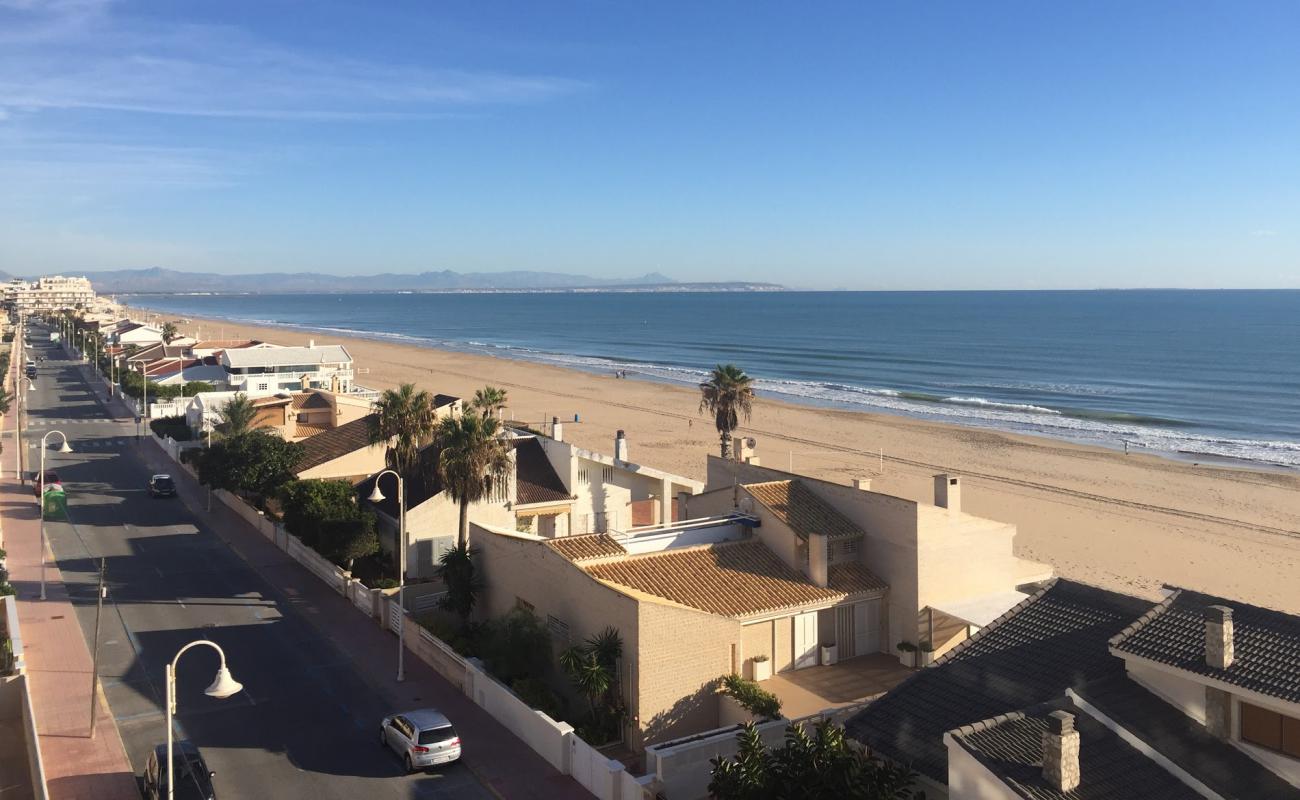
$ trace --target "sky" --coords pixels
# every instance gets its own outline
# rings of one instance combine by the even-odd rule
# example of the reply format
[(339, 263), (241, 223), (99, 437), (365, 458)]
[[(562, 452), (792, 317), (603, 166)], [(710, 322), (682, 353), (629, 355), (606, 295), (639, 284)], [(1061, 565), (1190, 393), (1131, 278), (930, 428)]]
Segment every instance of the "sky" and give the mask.
[(1300, 2), (1277, 2), (745, 2), (340, 2), (336, 0), (223, 0), (217, 3), (110, 0), (0, 0), (0, 270), (22, 275), (148, 267), (236, 273), (267, 271), (376, 272), (539, 270), (622, 278), (656, 271), (679, 280), (756, 280), (807, 288), (902, 289), (1164, 287), (1300, 288)]

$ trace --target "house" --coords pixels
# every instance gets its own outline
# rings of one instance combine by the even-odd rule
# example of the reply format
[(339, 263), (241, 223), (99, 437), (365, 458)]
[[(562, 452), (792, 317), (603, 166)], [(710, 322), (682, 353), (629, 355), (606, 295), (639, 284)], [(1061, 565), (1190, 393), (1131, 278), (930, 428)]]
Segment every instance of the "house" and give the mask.
[[(869, 480), (859, 479), (847, 486), (743, 462), (709, 456), (706, 492), (685, 498), (689, 517), (732, 511), (755, 515), (763, 522), (757, 532), (790, 564), (833, 564), (856, 560), (867, 564), (892, 588), (880, 635), (865, 638), (867, 652), (892, 652), (896, 643), (907, 642), (925, 652), (924, 658), (938, 657), (1011, 608), (1053, 573), (1051, 566), (1018, 558), (1013, 552), (1016, 526), (972, 515), (961, 511), (961, 477), (947, 474), (935, 476), (932, 505), (873, 491)], [(864, 651), (856, 633), (876, 630), (875, 617), (836, 620), (832, 629), (842, 654)], [(832, 634), (831, 620), (821, 620), (824, 637)], [(875, 614), (874, 610), (858, 609), (854, 614)]]
[(123, 345), (136, 345), (142, 347), (150, 345), (163, 343), (163, 335), (161, 329), (152, 325), (125, 320), (110, 333), (110, 341)]
[(1300, 737), (1300, 617), (1176, 588), (1159, 604), (1061, 579), (1053, 582), (855, 715), (846, 725), (846, 733), (885, 758), (913, 765), (928, 796), (967, 800), (993, 798), (1130, 799), (1144, 798), (1247, 798), (1265, 800), (1300, 797)]
[(480, 604), (486, 616), (497, 617), (523, 607), (546, 622), (558, 651), (612, 626), (624, 641), (620, 677), (630, 715), (626, 743), (638, 750), (655, 743), (716, 728), (721, 720), (716, 688), (720, 677), (742, 670), (753, 655), (793, 654), (795, 647), (783, 631), (815, 640), (820, 612), (861, 604), (886, 602), (889, 588), (865, 563), (835, 565), (821, 584), (781, 558), (757, 533), (758, 519), (738, 513), (621, 532), (584, 534), (547, 538), (502, 527), (475, 525), (472, 535), (485, 581)]
[[(578, 448), (561, 440), (528, 432), (510, 431), (511, 456), (514, 463), (510, 481), (493, 498), (471, 505), (468, 518), (474, 522), (516, 529), (546, 537), (560, 537), (593, 531), (631, 530), (634, 519), (652, 520), (671, 513), (678, 496), (702, 489), (702, 483), (627, 461), (627, 442), (621, 431), (615, 447), (622, 459)], [(433, 575), (440, 553), (453, 545), (459, 528), (459, 508), (433, 476), (437, 470), (437, 448), (426, 448), (421, 474), (406, 476), (407, 506), (408, 575), (420, 577)], [(396, 503), (391, 498), (379, 507), (381, 530), (395, 542), (397, 520)], [(459, 409), (461, 400), (445, 395), (436, 396), (436, 414), (443, 415)]]
[(295, 477), (299, 479), (326, 479), (345, 480), (356, 483), (385, 468), (387, 445), (370, 443), (370, 426), (373, 415), (368, 415), (313, 435), (302, 441), (303, 455), (295, 467)]
[(351, 356), (342, 345), (316, 346), (314, 342), (305, 347), (252, 347), (222, 350), (220, 356), (221, 363), (225, 370), (227, 385), (233, 390), (256, 394), (286, 390), (304, 391), (310, 388), (326, 389), (338, 393), (350, 392), (354, 373)]
[(630, 461), (629, 441), (622, 430), (616, 434), (612, 455), (576, 447), (563, 439), (563, 423), (553, 419), (551, 437), (517, 430), (516, 435), (535, 439), (559, 478), (569, 501), (558, 498), (520, 498), (515, 510), (520, 529), (544, 536), (559, 536), (621, 530), (673, 521), (680, 517), (675, 509), (681, 497), (700, 492), (704, 486), (701, 482)]
[(224, 371), (221, 367), (206, 360), (183, 358), (179, 359), (160, 359), (140, 365), (141, 370), (151, 383), (158, 385), (180, 385), (197, 381), (206, 383), (218, 390), (224, 388)]
[(218, 357), (222, 351), (227, 350), (256, 348), (265, 349), (279, 346), (257, 340), (239, 339), (199, 339), (189, 346), (190, 353), (197, 358)]
[(352, 395), (336, 393), (321, 389), (310, 389), (306, 391), (292, 393), (285, 430), (286, 437), (295, 440), (304, 439), (349, 423), (370, 415), (373, 405), (370, 400)]

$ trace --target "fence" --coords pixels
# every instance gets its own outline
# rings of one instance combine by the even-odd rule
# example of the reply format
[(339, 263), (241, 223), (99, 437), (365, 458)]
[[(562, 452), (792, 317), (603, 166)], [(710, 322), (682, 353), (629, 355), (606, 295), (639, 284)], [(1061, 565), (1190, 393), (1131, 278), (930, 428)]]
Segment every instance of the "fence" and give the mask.
[[(608, 758), (575, 734), (570, 724), (556, 721), (520, 700), (513, 692), (490, 675), (476, 659), (465, 659), (414, 620), (414, 616), (400, 607), (397, 596), (364, 586), (259, 513), (237, 496), (219, 489), (214, 496), (342, 595), (349, 598), (355, 607), (395, 633), (405, 626), (404, 641), (408, 650), (501, 723), (564, 775), (570, 775), (600, 800), (647, 800), (655, 775), (634, 777), (617, 761)], [(437, 604), (437, 591), (415, 596), (415, 608)], [(159, 443), (172, 458), (176, 456), (160, 439)]]

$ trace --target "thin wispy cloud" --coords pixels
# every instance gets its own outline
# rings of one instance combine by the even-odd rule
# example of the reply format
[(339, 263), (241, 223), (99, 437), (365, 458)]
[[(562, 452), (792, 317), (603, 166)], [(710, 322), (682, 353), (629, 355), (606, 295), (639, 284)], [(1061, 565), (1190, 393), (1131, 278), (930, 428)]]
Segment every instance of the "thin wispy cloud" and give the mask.
[(584, 82), (561, 77), (445, 68), (437, 69), (348, 58), (282, 47), (230, 26), (128, 22), (117, 15), (107, 0), (0, 0), (0, 49), (0, 106), (32, 111), (71, 109), (209, 117), (300, 120), (360, 120), (439, 116), (478, 106), (543, 102), (585, 89)]
[(1270, 238), (1275, 237), (1279, 234), (1276, 230), (1270, 229), (1255, 229), (1250, 232), (1250, 236), (1254, 238)]

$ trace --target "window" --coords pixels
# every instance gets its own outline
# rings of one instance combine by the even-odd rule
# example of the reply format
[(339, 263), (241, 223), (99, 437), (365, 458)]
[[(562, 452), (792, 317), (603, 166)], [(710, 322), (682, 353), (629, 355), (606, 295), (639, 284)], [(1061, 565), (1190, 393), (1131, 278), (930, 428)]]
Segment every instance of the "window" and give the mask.
[(1240, 706), (1240, 738), (1246, 742), (1296, 758), (1300, 758), (1300, 719), (1287, 716), (1274, 711), (1242, 702)]
[(552, 615), (548, 615), (547, 620), (547, 627), (555, 643), (567, 646), (569, 642), (569, 626), (564, 622)]
[(268, 388), (268, 383), (258, 383), (257, 386), (259, 391), (266, 391)]
[(589, 470), (585, 467), (580, 467), (578, 471), (578, 477), (580, 482), (585, 485), (590, 485)]
[(613, 482), (614, 476), (614, 471), (613, 467), (607, 466), (602, 469), (602, 481), (608, 483)]

